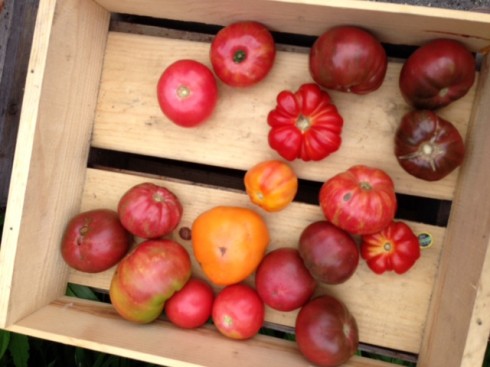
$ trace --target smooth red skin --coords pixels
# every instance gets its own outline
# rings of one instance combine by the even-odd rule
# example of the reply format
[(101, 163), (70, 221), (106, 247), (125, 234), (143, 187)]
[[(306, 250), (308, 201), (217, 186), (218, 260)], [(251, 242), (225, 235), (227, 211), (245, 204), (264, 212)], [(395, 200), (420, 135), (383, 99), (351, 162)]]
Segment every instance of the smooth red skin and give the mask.
[[(170, 65), (165, 69), (160, 78), (157, 85), (157, 97), (161, 110), (171, 121), (180, 126), (185, 127), (194, 127), (203, 123), (211, 116), (215, 109), (218, 97), (218, 90), (216, 80), (212, 72), (206, 65), (194, 60), (183, 59), (175, 62)], [(190, 90), (190, 94), (186, 97), (179, 96), (178, 91), (181, 86), (185, 86)]]
[(190, 329), (199, 327), (203, 325), (210, 319), (214, 300), (214, 292), (210, 285), (203, 280), (198, 278), (191, 278), (180, 291), (176, 292), (165, 304), (165, 312), (169, 320), (174, 324), (182, 328)]
[[(247, 87), (256, 84), (265, 78), (270, 71), (274, 63), (276, 53), (275, 42), (270, 32), (263, 24), (252, 21), (244, 21), (230, 24), (219, 31), (216, 35), (211, 44), (210, 51), (210, 58), (215, 74), (226, 84), (235, 87)], [(239, 62), (235, 62), (235, 56), (238, 51), (245, 51), (245, 58)]]
[(125, 319), (137, 323), (148, 323), (160, 316), (167, 300), (177, 291), (183, 288), (191, 276), (191, 261), (188, 253), (184, 247), (175, 241), (161, 239), (159, 240), (147, 240), (141, 243), (124, 258), (120, 262), (112, 278), (109, 291), (111, 303), (119, 314)]
[(121, 224), (115, 211), (107, 209), (96, 209), (81, 213), (73, 217), (69, 222), (66, 227), (62, 241), (61, 248), (62, 257), (69, 266), (80, 271), (90, 273), (95, 273), (105, 271), (118, 263), (128, 251), (131, 243), (132, 237)]
[(274, 309), (281, 311), (292, 311), (304, 305), (312, 296), (316, 287), (316, 282), (306, 267), (296, 248), (278, 248), (268, 253), (264, 258), (258, 268), (255, 275), (255, 288), (265, 304)]
[[(425, 44), (412, 53), (404, 64), (400, 73), (399, 84), (402, 95), (406, 102), (416, 109), (436, 109), (447, 105), (467, 94), (475, 80), (476, 62), (474, 57), (468, 49), (460, 42), (448, 39), (436, 39)], [(447, 88), (447, 93), (440, 92)]]
[[(408, 271), (420, 257), (421, 254), (419, 241), (417, 237), (406, 223), (398, 221), (394, 221), (379, 232), (374, 234), (362, 236), (361, 249), (361, 255), (371, 270), (377, 274), (381, 274), (387, 271), (393, 271), (398, 274), (402, 274)], [(390, 248), (388, 251), (384, 246), (388, 243)]]
[(298, 248), (300, 254), (306, 266), (317, 281), (328, 284), (339, 284), (345, 282), (353, 275), (359, 264), (359, 250), (355, 241), (348, 233), (329, 222), (325, 221), (318, 221), (310, 224), (303, 230), (300, 236)]
[[(268, 142), (271, 148), (275, 150), (284, 158), (290, 161), (298, 158), (307, 161), (320, 161), (340, 148), (341, 142), (341, 135), (343, 124), (343, 119), (332, 102), (327, 92), (323, 91), (315, 83), (308, 83), (302, 85), (295, 93), (286, 90), (279, 93), (277, 97), (277, 105), (268, 115), (268, 123), (271, 128), (268, 135)], [(307, 128), (302, 127), (303, 122), (307, 124)]]
[(265, 307), (263, 302), (256, 290), (246, 284), (239, 283), (227, 286), (220, 291), (216, 297), (213, 305), (212, 314), (212, 319), (219, 332), (229, 338), (241, 340), (248, 339), (256, 335), (264, 323), (265, 311)]
[(335, 225), (351, 234), (361, 235), (378, 232), (393, 220), (397, 207), (397, 201), (393, 182), (390, 176), (381, 169), (361, 165), (357, 165), (328, 179), (321, 187), (319, 197), (320, 206), (326, 218)]
[(357, 322), (344, 303), (333, 297), (328, 295), (324, 295), (315, 298), (302, 307), (297, 317), (295, 326), (296, 340), (300, 351), (304, 357), (317, 366), (322, 367), (333, 367), (342, 365), (354, 355), (357, 350), (359, 341)]
[(181, 220), (183, 212), (183, 207), (179, 199), (173, 192), (166, 188), (149, 182), (145, 182), (131, 187), (120, 199), (118, 205), (118, 212), (121, 223), (126, 229), (136, 236), (147, 239), (151, 239), (161, 237), (170, 233), (177, 227)]
[(314, 81), (325, 88), (337, 90), (343, 92), (351, 92), (357, 94), (366, 94), (378, 89), (383, 83), (387, 68), (387, 58), (386, 53), (380, 42), (371, 34), (365, 30), (352, 26), (339, 26), (330, 29), (318, 37), (310, 50), (309, 61), (309, 70)]
[[(429, 110), (414, 110), (405, 114), (395, 134), (395, 155), (399, 163), (404, 170), (413, 176), (428, 181), (436, 181), (445, 177), (461, 165), (464, 159), (465, 151), (465, 145), (462, 137), (456, 127), (450, 122), (440, 117), (435, 113)], [(429, 154), (424, 153), (424, 146), (431, 146), (433, 153)]]

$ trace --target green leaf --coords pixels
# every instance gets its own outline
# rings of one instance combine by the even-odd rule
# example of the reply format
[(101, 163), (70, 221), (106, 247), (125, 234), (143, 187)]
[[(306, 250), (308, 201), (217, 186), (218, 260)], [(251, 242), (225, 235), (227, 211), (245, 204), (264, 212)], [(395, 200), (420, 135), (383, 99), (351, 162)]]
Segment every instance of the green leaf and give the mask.
[(98, 301), (99, 300), (97, 296), (94, 291), (90, 288), (89, 287), (75, 284), (69, 283), (67, 288), (66, 295), (83, 299)]
[(0, 330), (0, 360), (2, 359), (6, 352), (7, 351), (10, 340), (10, 332), (9, 332), (5, 330)]
[(29, 358), (29, 341), (27, 336), (15, 333), (11, 333), (10, 342), (8, 348), (13, 360), (15, 367), (27, 367)]

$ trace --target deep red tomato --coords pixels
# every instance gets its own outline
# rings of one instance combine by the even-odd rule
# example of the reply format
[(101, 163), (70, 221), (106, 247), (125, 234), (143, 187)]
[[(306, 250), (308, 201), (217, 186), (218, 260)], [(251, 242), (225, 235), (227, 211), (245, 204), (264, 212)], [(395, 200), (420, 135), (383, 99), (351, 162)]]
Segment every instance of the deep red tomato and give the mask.
[(322, 367), (334, 367), (342, 365), (354, 355), (357, 350), (359, 341), (357, 324), (355, 319), (345, 304), (333, 296), (325, 295), (315, 298), (302, 307), (297, 317), (295, 327), (296, 339), (300, 352), (311, 362), (317, 366)]
[(463, 139), (456, 127), (450, 122), (440, 117), (434, 112), (427, 110), (414, 110), (405, 114), (395, 134), (395, 155), (402, 168), (410, 174), (418, 178), (430, 181), (434, 181), (442, 179), (462, 164), (465, 152), (465, 147)]
[(368, 267), (379, 275), (387, 271), (394, 271), (399, 274), (407, 272), (415, 263), (420, 257), (420, 247), (418, 238), (406, 223), (399, 221), (393, 221), (378, 233), (362, 236), (361, 249), (361, 257), (366, 260)]
[(213, 305), (212, 314), (212, 319), (219, 332), (230, 338), (242, 340), (250, 338), (257, 334), (264, 322), (265, 307), (262, 300), (254, 288), (241, 283), (231, 285), (227, 286), (220, 291), (216, 297)]
[(183, 328), (197, 328), (204, 324), (210, 319), (214, 300), (214, 294), (213, 290), (209, 284), (203, 280), (198, 278), (191, 278), (184, 286), (181, 290), (177, 292), (169, 299), (165, 302), (165, 312), (169, 320), (174, 324)]
[(445, 106), (462, 97), (467, 93), (473, 84), (475, 79), (476, 63), (475, 58), (463, 44), (455, 40), (445, 39), (436, 39), (425, 44), (412, 53), (403, 65), (400, 75), (399, 84), (402, 95), (409, 104), (418, 109), (434, 109)]
[(318, 221), (310, 224), (303, 230), (300, 236), (298, 248), (300, 254), (306, 266), (315, 279), (326, 284), (339, 284), (348, 280), (354, 273), (357, 268), (359, 261), (359, 250), (357, 245), (353, 238), (346, 232), (327, 221)]
[(361, 165), (357, 165), (328, 179), (321, 188), (319, 198), (321, 208), (326, 218), (335, 225), (352, 234), (365, 234), (378, 232), (393, 220), (397, 207), (397, 201), (394, 188), (394, 184), (390, 176), (381, 169)]
[(337, 150), (341, 144), (341, 135), (343, 124), (343, 120), (337, 109), (326, 92), (321, 90), (319, 86), (313, 83), (308, 83), (301, 86), (295, 93), (286, 90), (279, 93), (277, 97), (277, 106), (268, 115), (268, 123), (271, 128), (268, 137), (269, 146), (275, 150), (284, 158), (290, 161), (299, 158), (305, 161), (317, 161), (323, 159)]
[(274, 63), (276, 52), (274, 39), (267, 27), (260, 23), (253, 21), (241, 21), (229, 25), (220, 30), (216, 35), (212, 42), (210, 50), (210, 59), (214, 70), (217, 76), (226, 84), (236, 87), (244, 87), (253, 85), (264, 79), (271, 69)]
[(69, 266), (80, 271), (91, 273), (97, 273), (108, 269), (117, 264), (124, 256), (128, 252), (131, 242), (131, 236), (121, 224), (115, 211), (107, 209), (96, 209), (81, 213), (71, 218), (65, 229), (62, 241), (61, 248), (62, 257)]
[(344, 92), (350, 92), (358, 94), (366, 94), (379, 88), (384, 80), (387, 68), (387, 58), (386, 53), (380, 42), (370, 33), (363, 29), (353, 26), (338, 26), (328, 30), (317, 38), (310, 51), (309, 62), (310, 73), (314, 81), (325, 88), (338, 90)]
[(217, 103), (218, 95), (218, 90), (215, 78), (211, 70), (205, 65), (197, 61), (184, 59), (176, 61), (167, 67), (162, 74), (158, 82), (157, 89), (157, 98), (162, 111), (169, 119), (179, 126), (188, 127), (193, 127), (202, 123), (211, 116)]
[(139, 237), (148, 239), (161, 237), (170, 233), (176, 228), (180, 221), (183, 213), (183, 207), (177, 196), (171, 191), (164, 187), (149, 182), (145, 182), (131, 187), (120, 199), (118, 206), (118, 212), (120, 220), (124, 227), (133, 234)]

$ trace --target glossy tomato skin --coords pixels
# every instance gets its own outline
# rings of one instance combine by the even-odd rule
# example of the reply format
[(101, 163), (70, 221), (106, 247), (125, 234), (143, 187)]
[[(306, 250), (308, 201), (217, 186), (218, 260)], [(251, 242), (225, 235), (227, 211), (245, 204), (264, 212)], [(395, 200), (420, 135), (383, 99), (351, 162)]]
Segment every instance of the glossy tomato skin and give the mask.
[(397, 201), (393, 181), (387, 173), (380, 169), (363, 165), (356, 165), (332, 177), (323, 184), (320, 191), (319, 200), (321, 208), (327, 220), (349, 233), (359, 235), (378, 232), (393, 220), (397, 207)]
[(336, 107), (331, 101), (330, 96), (317, 85), (313, 83), (302, 84), (296, 92), (286, 90), (279, 93), (277, 97), (277, 105), (268, 115), (268, 124), (270, 128), (268, 139), (270, 147), (275, 150), (285, 159), (291, 161), (298, 158), (304, 161), (319, 161), (338, 150), (341, 144), (341, 135), (343, 124), (343, 119)]
[(147, 239), (162, 237), (172, 232), (180, 222), (183, 212), (183, 207), (177, 196), (171, 191), (165, 187), (148, 182), (145, 182), (131, 187), (120, 199), (118, 205), (118, 212), (121, 222), (126, 229), (136, 236)]
[(299, 349), (303, 356), (315, 365), (321, 367), (333, 367), (340, 366), (351, 358), (357, 350), (359, 340), (358, 331), (358, 327), (355, 319), (345, 304), (333, 296), (327, 295), (323, 295), (315, 298), (302, 307), (297, 317), (295, 326), (296, 338)]
[(380, 42), (370, 33), (361, 28), (353, 26), (338, 26), (328, 30), (317, 38), (310, 51), (309, 60), (309, 69), (313, 80), (321, 86), (330, 89), (358, 94), (367, 94), (379, 88), (384, 80), (387, 68), (387, 58), (386, 53)]
[(274, 309), (285, 312), (294, 310), (304, 305), (312, 296), (316, 287), (316, 282), (305, 265), (297, 249), (282, 247), (269, 252), (264, 258), (258, 268), (255, 275), (255, 288), (265, 304)]
[(255, 289), (245, 284), (240, 283), (227, 286), (220, 291), (216, 297), (213, 305), (212, 314), (213, 321), (219, 332), (229, 338), (241, 340), (248, 339), (256, 335), (264, 323), (265, 308), (262, 300)]
[(350, 234), (339, 228), (327, 221), (317, 221), (308, 225), (301, 233), (298, 246), (299, 252), (306, 266), (315, 279), (322, 283), (331, 284), (338, 284), (343, 283), (349, 279), (354, 273), (358, 266), (359, 260), (359, 250), (356, 243)]
[(270, 71), (274, 63), (276, 53), (275, 42), (269, 30), (263, 24), (253, 21), (241, 21), (230, 24), (219, 31), (216, 35), (211, 44), (210, 51), (210, 59), (214, 70), (217, 76), (226, 84), (235, 87), (244, 87), (251, 86), (258, 83), (266, 77)]
[(194, 127), (203, 123), (211, 116), (215, 109), (218, 98), (218, 89), (215, 77), (210, 69), (205, 65), (195, 60), (184, 59), (176, 61), (168, 66), (163, 72), (157, 84), (157, 97), (161, 110), (171, 121), (180, 126), (185, 127)]
[(402, 67), (399, 79), (400, 90), (406, 102), (416, 109), (436, 109), (447, 105), (467, 94), (474, 82), (476, 73), (476, 62), (474, 57), (468, 49), (461, 43), (455, 40), (445, 39), (435, 39), (423, 45), (411, 54)]
[(465, 154), (465, 145), (462, 137), (456, 127), (450, 122), (442, 118), (432, 111), (428, 110), (414, 110), (405, 114), (395, 134), (395, 155), (399, 163), (404, 170), (413, 176), (428, 181), (436, 181), (445, 177), (462, 164)]
[(66, 227), (64, 233), (61, 246), (62, 257), (69, 266), (80, 271), (90, 273), (97, 273), (108, 269), (115, 265), (125, 256), (129, 249), (131, 243), (132, 237), (128, 231), (122, 226), (115, 211), (107, 209), (96, 209), (83, 212), (71, 218)]

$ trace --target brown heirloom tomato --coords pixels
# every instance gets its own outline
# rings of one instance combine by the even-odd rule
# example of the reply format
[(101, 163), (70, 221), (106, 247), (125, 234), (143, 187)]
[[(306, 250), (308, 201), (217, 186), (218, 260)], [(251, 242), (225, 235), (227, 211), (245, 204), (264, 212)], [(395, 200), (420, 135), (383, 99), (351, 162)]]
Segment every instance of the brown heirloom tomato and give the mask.
[(430, 181), (434, 181), (442, 179), (463, 163), (465, 148), (463, 139), (454, 125), (450, 122), (441, 118), (434, 112), (427, 110), (416, 110), (405, 114), (395, 134), (395, 154), (398, 161), (402, 168), (410, 174), (418, 178)]

